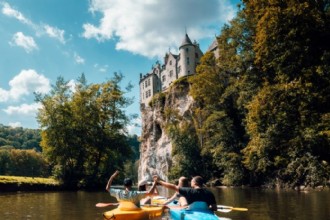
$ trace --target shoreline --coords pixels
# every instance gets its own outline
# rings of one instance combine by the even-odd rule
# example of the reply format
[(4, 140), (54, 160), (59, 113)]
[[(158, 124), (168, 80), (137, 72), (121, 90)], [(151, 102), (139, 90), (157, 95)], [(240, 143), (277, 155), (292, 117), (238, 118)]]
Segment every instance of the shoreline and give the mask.
[(3, 192), (7, 192), (28, 191), (60, 191), (64, 190), (63, 185), (58, 181), (54, 179), (50, 178), (33, 177), (11, 176), (0, 176), (0, 193)]

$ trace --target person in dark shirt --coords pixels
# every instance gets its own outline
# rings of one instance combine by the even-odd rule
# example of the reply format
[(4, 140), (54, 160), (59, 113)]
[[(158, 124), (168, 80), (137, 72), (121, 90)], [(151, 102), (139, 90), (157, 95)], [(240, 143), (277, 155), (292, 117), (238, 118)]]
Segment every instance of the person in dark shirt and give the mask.
[(214, 211), (218, 210), (217, 209), (216, 201), (214, 196), (212, 192), (203, 187), (204, 181), (203, 183), (203, 178), (200, 176), (195, 176), (191, 181), (191, 188), (187, 187), (180, 187), (176, 185), (160, 180), (158, 176), (154, 176), (154, 181), (167, 188), (174, 190), (186, 198), (188, 205), (190, 205), (195, 202), (204, 202), (207, 204), (208, 208)]

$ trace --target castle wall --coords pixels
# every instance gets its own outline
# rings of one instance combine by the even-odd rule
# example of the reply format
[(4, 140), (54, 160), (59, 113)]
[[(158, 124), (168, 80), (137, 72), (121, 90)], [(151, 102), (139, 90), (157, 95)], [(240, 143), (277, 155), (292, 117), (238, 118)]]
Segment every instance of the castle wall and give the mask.
[(177, 79), (177, 61), (175, 57), (171, 54), (169, 54), (169, 56), (165, 65), (165, 69), (162, 71), (160, 80), (161, 82), (161, 90), (163, 91), (167, 89), (173, 81)]

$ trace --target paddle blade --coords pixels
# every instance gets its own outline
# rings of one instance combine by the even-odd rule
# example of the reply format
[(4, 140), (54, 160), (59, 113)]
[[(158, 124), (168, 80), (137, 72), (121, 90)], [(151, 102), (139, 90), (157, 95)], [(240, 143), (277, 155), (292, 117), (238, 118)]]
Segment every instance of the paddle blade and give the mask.
[(99, 207), (103, 207), (114, 206), (118, 205), (118, 203), (98, 203), (94, 206)]
[(233, 207), (232, 210), (239, 211), (248, 211), (248, 209), (246, 208), (239, 208)]
[(218, 211), (223, 212), (229, 212), (234, 210), (237, 211), (248, 211), (248, 209), (246, 208), (233, 207), (229, 206), (217, 205), (217, 207)]

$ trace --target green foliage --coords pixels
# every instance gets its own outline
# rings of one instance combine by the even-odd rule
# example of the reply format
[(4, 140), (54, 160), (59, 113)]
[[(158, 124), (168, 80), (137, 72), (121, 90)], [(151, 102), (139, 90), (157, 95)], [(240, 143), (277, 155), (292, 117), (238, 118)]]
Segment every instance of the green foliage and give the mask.
[(48, 159), (54, 166), (54, 174), (68, 187), (74, 188), (79, 187), (94, 187), (105, 182), (109, 175), (117, 169), (121, 169), (126, 161), (132, 159), (132, 150), (129, 145), (126, 130), (126, 126), (129, 122), (129, 118), (125, 113), (124, 109), (132, 103), (132, 99), (126, 98), (119, 85), (122, 79), (122, 75), (115, 73), (113, 78), (101, 84), (88, 84), (83, 74), (79, 79), (74, 92), (71, 91), (68, 83), (61, 77), (59, 77), (50, 94), (42, 96), (38, 93), (35, 98), (43, 105), (38, 114), (38, 120), (42, 129), (42, 140), (41, 144), (44, 153)]
[(149, 102), (149, 106), (152, 107), (154, 107), (158, 105), (160, 106), (164, 106), (165, 104), (166, 98), (166, 94), (161, 92), (156, 94), (151, 98), (153, 99)]
[(41, 148), (39, 144), (41, 140), (40, 130), (36, 129), (26, 129), (21, 127), (17, 128), (13, 128), (8, 126), (4, 126), (0, 124), (0, 147), (5, 146), (12, 146), (13, 148), (20, 149), (34, 149), (40, 152)]
[(31, 177), (13, 176), (0, 176), (0, 183), (8, 184), (9, 183), (27, 184), (34, 184), (55, 185), (59, 185), (61, 184), (57, 181), (53, 179), (49, 178)]
[(8, 150), (0, 149), (0, 175), (6, 175), (34, 177), (47, 177), (50, 175), (49, 170), (49, 165), (43, 157), (40, 152), (36, 152), (35, 150), (20, 150), (16, 149)]
[[(169, 179), (174, 179), (180, 176), (184, 176), (188, 177), (198, 175), (206, 171), (200, 155), (200, 150), (198, 146), (198, 140), (196, 136), (189, 125), (190, 124), (181, 124), (181, 127), (173, 126), (170, 130), (170, 136), (173, 142), (172, 151), (172, 157), (174, 162), (171, 170), (168, 175)], [(206, 179), (209, 176), (205, 175)]]
[[(196, 75), (188, 79), (191, 86), (190, 94), (196, 102), (191, 110), (192, 120), (186, 117), (178, 118), (172, 108), (164, 111), (169, 124), (168, 129), (178, 133), (173, 138), (176, 146), (180, 146), (180, 150), (174, 147), (174, 156), (183, 161), (182, 167), (177, 164), (172, 171), (179, 175), (187, 166), (182, 155), (188, 154), (188, 140), (197, 140), (196, 145), (200, 150), (200, 157), (207, 169), (212, 170), (210, 178), (221, 178), (222, 184), (229, 185), (249, 184), (253, 185), (276, 184), (292, 187), (303, 185), (317, 186), (326, 184), (330, 175), (329, 159), (330, 155), (330, 91), (330, 46), (325, 43), (330, 36), (330, 5), (328, 1), (296, 0), (284, 1), (274, 0), (266, 1), (244, 0), (244, 7), (231, 22), (222, 29), (221, 35), (217, 37), (218, 43), (218, 59), (210, 51), (203, 56)], [(182, 124), (189, 124), (190, 129), (186, 130), (181, 128)], [(188, 139), (185, 143), (181, 137)]]

